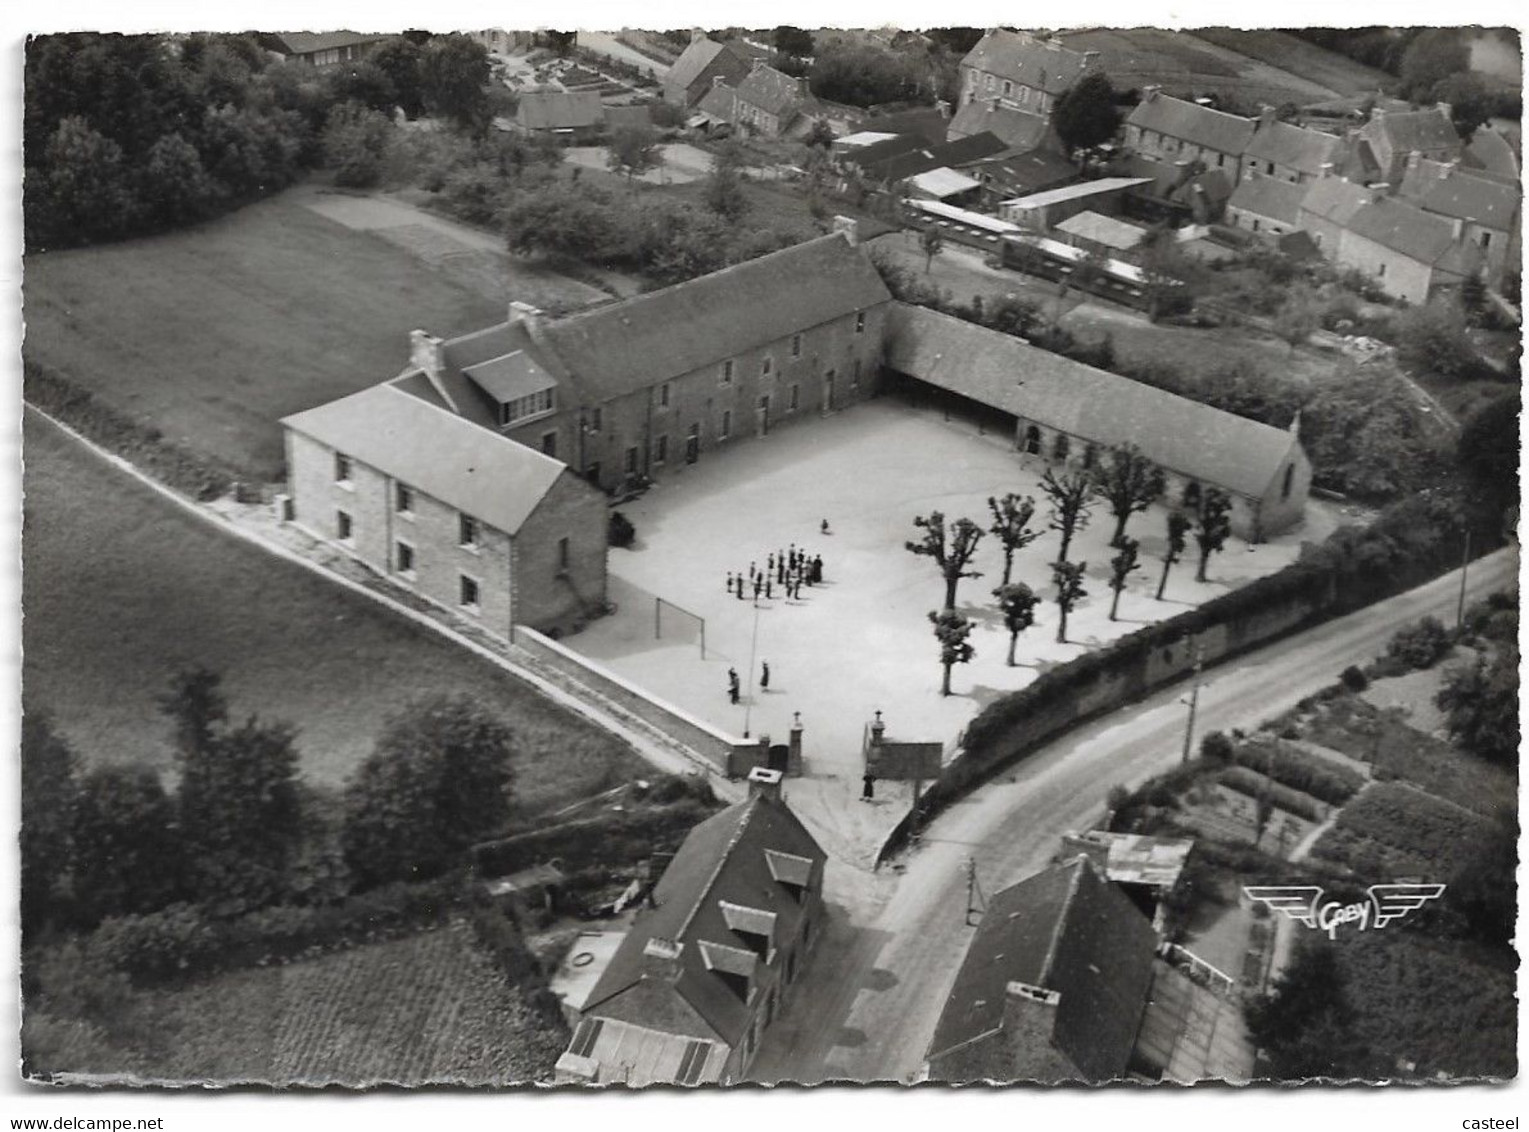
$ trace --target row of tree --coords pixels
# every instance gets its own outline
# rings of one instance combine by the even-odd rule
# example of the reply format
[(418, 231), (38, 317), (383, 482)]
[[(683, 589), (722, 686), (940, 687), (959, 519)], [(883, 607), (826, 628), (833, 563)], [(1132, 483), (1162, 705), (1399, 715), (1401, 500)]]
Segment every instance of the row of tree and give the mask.
[[(1040, 487), (1049, 503), (1048, 529), (1058, 532), (1061, 541), (1050, 569), (1059, 613), (1056, 641), (1066, 642), (1067, 617), (1088, 594), (1083, 584), (1088, 562), (1069, 561), (1073, 538), (1088, 526), (1095, 501), (1104, 501), (1115, 520), (1109, 586), (1113, 595), (1108, 619), (1116, 620), (1120, 598), (1130, 578), (1141, 566), (1139, 541), (1125, 534), (1131, 517), (1163, 498), (1167, 476), (1134, 445), (1113, 447), (1103, 458), (1078, 469), (1045, 469)], [(976, 652), (968, 640), (974, 623), (955, 609), (960, 579), (983, 576), (970, 566), (985, 533), (1000, 541), (1004, 557), (1002, 582), (992, 591), (1010, 636), (1007, 663), (1013, 667), (1018, 636), (1035, 623), (1035, 608), (1042, 600), (1029, 585), (1011, 580), (1014, 555), (1041, 537), (1042, 531), (1031, 526), (1037, 507), (1035, 498), (1012, 493), (988, 500), (992, 523), (986, 528), (966, 517), (948, 524), (939, 511), (913, 519), (922, 536), (905, 544), (907, 551), (934, 560), (946, 584), (942, 610), (928, 614), (939, 644), (943, 695), (949, 695), (951, 668), (971, 660)], [(1217, 488), (1204, 488), (1192, 508), (1168, 511), (1163, 566), (1155, 597), (1162, 601), (1171, 568), (1183, 555), (1192, 532), (1200, 551), (1196, 578), (1203, 583), (1211, 555), (1220, 551), (1230, 533), (1231, 498)]]
[(44, 714), (27, 712), (22, 733), (22, 924), (28, 944), (56, 930), (87, 930), (112, 917), (155, 912), (177, 902), (195, 903), (209, 916), (232, 917), (275, 904), (324, 904), (384, 883), (430, 878), (450, 868), (470, 844), (503, 831), (510, 817), (515, 741), (509, 728), (464, 697), (434, 697), (408, 705), (383, 727), (375, 746), (337, 803), (301, 781), (296, 731), (290, 724), (233, 719), (216, 674), (200, 669), (179, 674), (158, 705), (173, 727), (177, 786), (167, 790), (156, 770), (143, 764), (102, 764), (86, 769)]

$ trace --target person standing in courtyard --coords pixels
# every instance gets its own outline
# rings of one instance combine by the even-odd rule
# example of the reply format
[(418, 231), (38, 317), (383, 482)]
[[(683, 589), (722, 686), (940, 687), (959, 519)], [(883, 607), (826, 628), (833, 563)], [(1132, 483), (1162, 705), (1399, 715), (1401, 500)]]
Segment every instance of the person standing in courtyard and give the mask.
[(764, 588), (764, 579), (762, 575), (756, 575), (753, 579), (753, 584), (754, 598), (757, 603)]
[(735, 668), (730, 667), (728, 671), (728, 692), (731, 704), (736, 705), (740, 702), (740, 686), (739, 677)]
[(816, 583), (821, 583), (823, 579), (823, 563), (821, 555), (815, 556), (811, 564), (811, 572), (812, 580)]
[(825, 517), (821, 522), (820, 529), (820, 533), (825, 536), (831, 534), (830, 525), (828, 520)]
[(770, 668), (767, 661), (761, 661), (761, 670), (760, 687), (761, 691), (767, 691), (769, 686), (770, 678)]
[(731, 595), (734, 591), (734, 575), (730, 570), (727, 574), (727, 592)]
[(772, 584), (771, 580), (767, 577), (765, 581), (764, 593), (766, 600), (773, 600)]

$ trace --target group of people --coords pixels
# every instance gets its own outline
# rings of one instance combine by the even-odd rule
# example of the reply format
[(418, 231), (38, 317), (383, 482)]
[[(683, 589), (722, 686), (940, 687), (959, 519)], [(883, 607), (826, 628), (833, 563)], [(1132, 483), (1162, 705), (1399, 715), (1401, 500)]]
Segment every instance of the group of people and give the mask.
[(765, 567), (761, 570), (755, 562), (750, 562), (747, 574), (729, 571), (727, 575), (727, 590), (741, 601), (751, 592), (756, 603), (761, 597), (771, 600), (778, 587), (787, 600), (799, 599), (802, 585), (810, 587), (823, 581), (823, 561), (821, 555), (809, 556), (805, 550), (799, 550), (794, 543), (786, 550), (768, 554)]
[[(730, 667), (728, 671), (728, 692), (731, 705), (736, 705), (740, 703), (740, 679), (735, 667)], [(759, 687), (762, 692), (768, 691), (770, 680), (770, 663), (766, 660), (761, 662), (761, 667)]]

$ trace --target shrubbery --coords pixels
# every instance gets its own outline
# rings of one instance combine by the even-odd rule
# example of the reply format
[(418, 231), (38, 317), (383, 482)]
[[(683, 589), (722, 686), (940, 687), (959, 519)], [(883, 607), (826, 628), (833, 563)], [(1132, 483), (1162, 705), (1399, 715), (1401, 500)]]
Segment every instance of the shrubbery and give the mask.
[(1219, 780), (1222, 785), (1239, 793), (1255, 799), (1267, 799), (1272, 806), (1312, 822), (1319, 822), (1325, 814), (1322, 807), (1310, 796), (1305, 793), (1285, 786), (1244, 766), (1234, 766), (1223, 772)]
[(1401, 662), (1411, 669), (1428, 669), (1447, 654), (1452, 646), (1452, 635), (1436, 617), (1428, 616), (1397, 631), (1387, 644), (1387, 655)]
[(1346, 802), (1363, 787), (1366, 778), (1360, 771), (1282, 743), (1262, 742), (1246, 742), (1237, 746), (1233, 760), (1240, 766), (1251, 768), (1277, 782), (1311, 796), (1329, 805), (1338, 806)]

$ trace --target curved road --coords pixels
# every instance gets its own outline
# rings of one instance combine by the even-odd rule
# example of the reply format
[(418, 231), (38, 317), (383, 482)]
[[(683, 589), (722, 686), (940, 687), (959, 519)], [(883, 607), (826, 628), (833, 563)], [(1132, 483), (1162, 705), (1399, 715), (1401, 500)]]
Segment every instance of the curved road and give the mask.
[[(770, 1032), (749, 1075), (758, 1081), (913, 1080), (973, 930), (966, 923), (966, 860), (974, 858), (979, 886), (988, 895), (1048, 865), (1064, 832), (1087, 828), (1100, 816), (1110, 787), (1135, 784), (1176, 764), (1182, 752), (1187, 686), (1177, 684), (1070, 733), (952, 807), (932, 823), (918, 848), (875, 876), (831, 861), (824, 886), (834, 920), (786, 1011)], [(1375, 659), (1397, 626), (1430, 613), (1452, 623), (1460, 584), (1458, 570), (1427, 585), (1207, 670), (1200, 693), (1195, 735), (1211, 730), (1250, 729), (1335, 680), (1344, 667)], [(1517, 585), (1518, 553), (1512, 546), (1470, 564), (1467, 590), (1474, 597)]]

